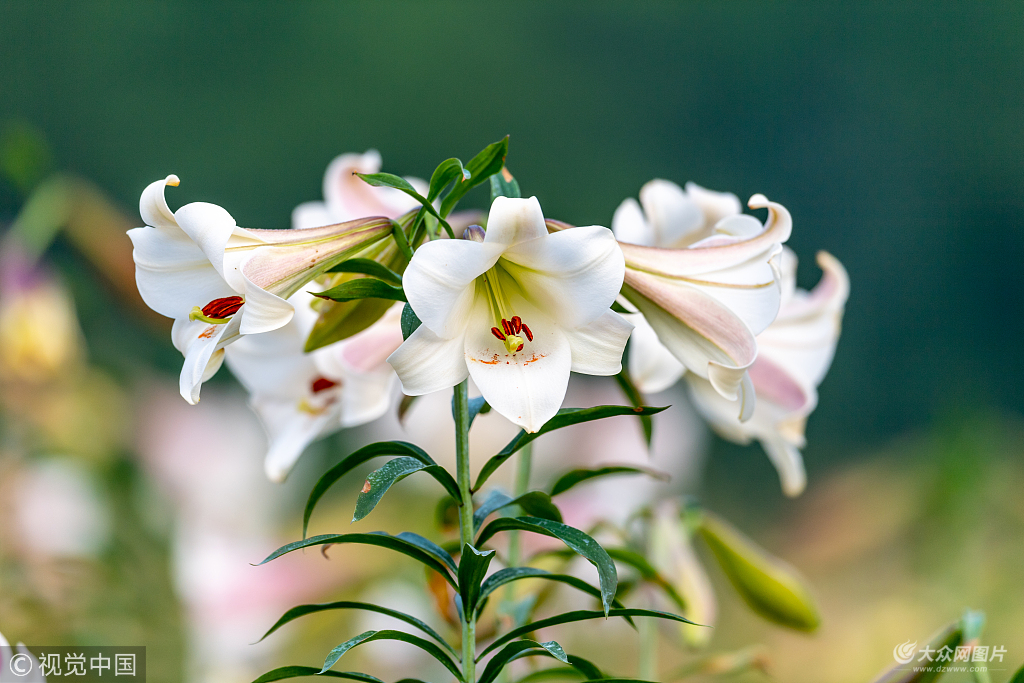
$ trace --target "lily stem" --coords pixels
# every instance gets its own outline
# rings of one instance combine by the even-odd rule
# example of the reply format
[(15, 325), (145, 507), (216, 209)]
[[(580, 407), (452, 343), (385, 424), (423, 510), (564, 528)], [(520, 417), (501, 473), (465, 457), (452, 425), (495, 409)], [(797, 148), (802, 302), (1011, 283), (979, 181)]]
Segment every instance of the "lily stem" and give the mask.
[[(454, 411), (456, 434), (456, 463), (458, 487), (461, 495), (460, 508), (460, 539), (462, 547), (473, 544), (475, 532), (473, 518), (474, 510), (472, 496), (469, 451), (469, 417), (468, 378), (454, 388)], [(476, 678), (475, 673), (476, 623), (474, 618), (466, 618), (463, 614), (462, 621), (462, 659), (463, 681), (467, 683), (474, 683)]]
[[(516, 472), (512, 497), (517, 498), (528, 491), (532, 465), (532, 444), (527, 443), (516, 455)], [(510, 585), (505, 588), (499, 610), (499, 614), (509, 619), (510, 628), (518, 627), (517, 614), (514, 586)], [(519, 531), (508, 531), (509, 542), (507, 554), (508, 567), (517, 567), (522, 560), (521, 553), (521, 540)], [(506, 683), (512, 680), (510, 669), (502, 671), (502, 680)]]
[(652, 681), (658, 680), (658, 644), (659, 634), (655, 619), (640, 619), (638, 624), (640, 645), (639, 650), (638, 679)]

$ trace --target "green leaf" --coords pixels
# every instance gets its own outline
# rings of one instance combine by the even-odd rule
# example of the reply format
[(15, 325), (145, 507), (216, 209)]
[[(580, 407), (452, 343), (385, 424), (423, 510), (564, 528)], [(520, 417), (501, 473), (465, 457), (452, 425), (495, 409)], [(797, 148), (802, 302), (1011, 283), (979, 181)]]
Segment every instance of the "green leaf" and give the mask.
[(562, 516), (560, 510), (551, 500), (549, 495), (541, 491), (530, 491), (514, 499), (499, 491), (495, 490), (491, 492), (474, 514), (474, 528), (479, 528), (488, 516), (498, 510), (510, 506), (517, 505), (528, 515), (558, 522), (562, 522)]
[(431, 202), (436, 199), (448, 184), (454, 180), (459, 183), (469, 179), (471, 175), (463, 166), (461, 160), (453, 157), (442, 162), (437, 167), (431, 176), (427, 198)]
[[(454, 560), (450, 554), (443, 548), (439, 545), (420, 535), (412, 532), (405, 531), (398, 534), (395, 537), (414, 545), (431, 555), (451, 569), (454, 574), (458, 571)], [(373, 532), (378, 534), (383, 532)]]
[(405, 456), (393, 459), (380, 468), (369, 474), (357, 499), (352, 522), (358, 521), (366, 517), (376, 506), (392, 485), (410, 475), (420, 471), (427, 472), (443, 485), (451, 497), (458, 502), (461, 496), (456, 482), (444, 468), (435, 464), (425, 464), (419, 458)]
[(350, 680), (361, 681), (365, 683), (384, 683), (380, 679), (371, 675), (355, 672), (343, 672), (329, 671), (323, 672), (315, 667), (301, 666), (284, 666), (272, 670), (255, 679), (252, 683), (268, 683), (291, 678), (320, 675)]
[(1024, 683), (1024, 666), (1022, 666), (1013, 676), (1008, 683)]
[(477, 657), (478, 661), (490, 652), (519, 637), (547, 627), (593, 619), (603, 619), (607, 617), (635, 616), (658, 618), (689, 624), (694, 623), (678, 615), (661, 611), (636, 608), (617, 608), (609, 611), (607, 615), (599, 610), (582, 610), (572, 611), (528, 623), (518, 627), (500, 636), (484, 649)]
[(328, 671), (346, 652), (361, 644), (378, 640), (395, 640), (405, 642), (420, 648), (432, 656), (448, 669), (456, 678), (461, 679), (461, 673), (455, 661), (436, 645), (420, 637), (397, 630), (370, 630), (352, 638), (331, 650), (320, 673)]
[(406, 301), (404, 290), (377, 279), (367, 277), (347, 281), (322, 292), (309, 292), (318, 298), (341, 302), (346, 302), (359, 299), (372, 298), (400, 301)]
[(571, 666), (563, 666), (536, 670), (517, 680), (515, 683), (534, 683), (547, 680), (567, 678), (578, 679), (582, 676), (584, 680), (589, 680), (586, 674)]
[(635, 414), (652, 415), (667, 409), (668, 406), (635, 408), (628, 406), (604, 405), (588, 408), (563, 408), (535, 433), (527, 433), (524, 429), (515, 437), (497, 454), (488, 460), (479, 475), (473, 488), (478, 491), (489, 477), (510, 457), (528, 443), (544, 434), (564, 427), (610, 417)]
[(485, 181), (492, 175), (500, 171), (507, 155), (509, 138), (507, 137), (486, 147), (465, 165), (466, 170), (470, 172), (470, 177), (462, 182), (455, 185), (441, 203), (440, 216), (447, 217), (458, 202), (468, 191)]
[(519, 185), (515, 178), (503, 167), (500, 172), (496, 173), (490, 177), (491, 201), (500, 196), (512, 198), (520, 198), (522, 197)]
[[(456, 582), (449, 570), (455, 571), (453, 560), (450, 566), (437, 552), (429, 552), (422, 544), (404, 537), (408, 532), (393, 537), (383, 532), (371, 532), (373, 533), (333, 534), (324, 534), (287, 544), (279, 548), (258, 564), (261, 565), (293, 551), (315, 546), (353, 543), (377, 546), (397, 551), (420, 562), (442, 575), (449, 584), (458, 589)], [(447, 554), (438, 547), (441, 553)]]
[(511, 661), (517, 658), (522, 653), (529, 650), (541, 649), (549, 653), (561, 662), (568, 664), (568, 658), (559, 644), (554, 641), (541, 642), (525, 639), (509, 643), (489, 661), (478, 679), (478, 683), (492, 683), (498, 676), (504, 667)]
[(344, 458), (330, 469), (317, 481), (310, 494), (305, 508), (303, 520), (303, 539), (306, 535), (311, 514), (317, 503), (327, 490), (344, 475), (371, 459), (383, 456), (412, 456), (427, 465), (438, 464), (423, 450), (411, 443), (399, 441), (389, 441), (370, 444), (359, 449)]
[(261, 641), (289, 622), (306, 615), (320, 612), (334, 610), (353, 609), (374, 612), (395, 618), (415, 627), (430, 636), (453, 654), (457, 654), (450, 644), (439, 634), (427, 624), (414, 616), (392, 609), (370, 603), (347, 601), (299, 605), (288, 610), (263, 636), (260, 640)]
[(820, 617), (817, 606), (803, 580), (794, 569), (768, 553), (726, 522), (704, 510), (698, 530), (733, 586), (753, 611), (769, 621), (801, 631), (812, 632), (820, 625)]
[[(486, 414), (491, 411), (491, 407), (486, 401), (483, 396), (473, 398), (469, 399), (468, 406), (469, 424), (470, 427), (478, 414)], [(454, 394), (451, 403), (453, 419), (457, 419), (456, 412)]]
[(342, 262), (325, 272), (328, 273), (355, 273), (368, 275), (379, 280), (386, 281), (398, 286), (402, 285), (402, 276), (380, 263), (371, 259), (361, 258), (353, 258)]
[[(600, 600), (602, 596), (600, 589), (579, 578), (568, 575), (550, 573), (545, 570), (529, 567), (511, 567), (497, 571), (485, 580), (480, 590), (480, 599), (483, 599), (502, 586), (518, 580), (535, 578), (564, 584), (575, 588)], [(612, 601), (612, 606), (620, 608), (624, 606), (617, 599)], [(632, 626), (633, 624), (631, 617), (624, 617)]]
[(479, 551), (468, 543), (463, 545), (458, 570), (458, 579), (464, 615), (467, 622), (473, 619), (481, 594), (481, 585), (489, 565), (495, 554), (495, 550), (485, 551)]
[(599, 477), (628, 474), (645, 474), (661, 481), (669, 481), (670, 477), (668, 473), (651, 468), (630, 465), (630, 466), (609, 465), (597, 468), (582, 468), (570, 470), (559, 477), (552, 487), (550, 495), (554, 496), (564, 492), (583, 482)]
[(401, 327), (403, 336), (403, 340), (407, 340), (416, 329), (422, 324), (420, 320), (413, 310), (408, 301), (403, 308), (401, 318)]
[[(455, 238), (450, 226), (426, 198), (419, 194), (409, 182), (398, 176), (388, 173), (380, 173), (368, 174), (354, 173), (373, 187), (390, 187), (401, 191), (418, 201), (426, 211), (437, 218), (446, 230), (450, 238)], [(407, 239), (404, 247), (409, 248)], [(411, 257), (411, 248), (409, 253)]]
[(562, 523), (535, 517), (520, 517), (518, 518), (500, 518), (484, 527), (477, 539), (477, 545), (481, 546), (498, 532), (514, 530), (523, 530), (558, 538), (568, 547), (589, 561), (597, 570), (600, 581), (602, 604), (606, 614), (609, 610), (616, 593), (617, 575), (614, 563), (603, 547), (595, 540), (580, 530)]
[(411, 260), (414, 254), (414, 251), (402, 226), (396, 222), (392, 221), (392, 234), (395, 240), (396, 245), (406, 258)]
[(684, 599), (672, 584), (666, 579), (640, 554), (626, 548), (608, 548), (607, 551), (613, 560), (631, 567), (636, 570), (644, 581), (655, 585), (662, 589), (680, 610), (686, 610), (686, 604)]
[[(598, 667), (588, 660), (571, 654), (567, 656), (569, 667), (552, 668), (536, 671), (521, 678), (515, 683), (528, 683), (555, 678), (577, 677), (581, 675), (588, 681), (601, 679), (605, 676)], [(549, 657), (553, 659), (556, 657), (545, 651), (537, 651), (529, 654)]]
[[(643, 397), (635, 385), (624, 364), (623, 368), (619, 373), (614, 376), (616, 380), (626, 397), (635, 408), (642, 407), (645, 403)], [(640, 414), (639, 417), (648, 449), (650, 448), (653, 435), (653, 421), (651, 416)]]

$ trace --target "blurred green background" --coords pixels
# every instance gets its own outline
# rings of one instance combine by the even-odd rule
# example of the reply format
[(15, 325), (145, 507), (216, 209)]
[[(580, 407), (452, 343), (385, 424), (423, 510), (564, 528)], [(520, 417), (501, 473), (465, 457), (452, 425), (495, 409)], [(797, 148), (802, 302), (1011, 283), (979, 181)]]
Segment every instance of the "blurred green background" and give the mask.
[[(134, 216), (141, 189), (171, 172), (182, 177), (171, 206), (201, 199), (223, 205), (246, 227), (287, 227), (293, 206), (319, 197), (324, 166), (338, 153), (378, 148), (389, 172), (426, 177), (444, 157), (467, 157), (505, 134), (512, 135), (508, 165), (527, 194), (537, 194), (547, 215), (578, 224), (609, 224), (616, 205), (654, 176), (749, 195), (759, 191), (789, 207), (796, 223), (790, 244), (801, 257), (800, 284), (808, 288), (818, 279), (813, 253), (825, 248), (844, 262), (853, 282), (837, 356), (808, 427), (810, 491), (869, 462), (881, 462), (936, 498), (910, 517), (940, 526), (962, 518), (946, 502), (991, 498), (984, 476), (968, 477), (975, 463), (1001, 462), (1020, 475), (1020, 416), (1024, 408), (1024, 264), (1024, 5), (1018, 2), (965, 3), (379, 2), (5, 2), (0, 5), (0, 127), (34, 126), (48, 143), (51, 167), (87, 177)], [(71, 285), (92, 362), (122, 382), (150, 372), (176, 375), (181, 360), (160, 328), (145, 326), (103, 286), (96, 271), (61, 238), (48, 252)], [(749, 525), (798, 525), (812, 503), (783, 501), (766, 457), (717, 442), (705, 471), (706, 497)], [(12, 221), (25, 200), (16, 182), (0, 181), (0, 223)], [(1020, 568), (1002, 555), (984, 570), (1008, 578)], [(1021, 520), (1013, 514), (1005, 535), (1019, 547)], [(874, 669), (883, 665), (894, 642), (881, 638)], [(996, 434), (981, 447), (957, 448), (975, 434)], [(965, 603), (957, 587), (939, 602)]]

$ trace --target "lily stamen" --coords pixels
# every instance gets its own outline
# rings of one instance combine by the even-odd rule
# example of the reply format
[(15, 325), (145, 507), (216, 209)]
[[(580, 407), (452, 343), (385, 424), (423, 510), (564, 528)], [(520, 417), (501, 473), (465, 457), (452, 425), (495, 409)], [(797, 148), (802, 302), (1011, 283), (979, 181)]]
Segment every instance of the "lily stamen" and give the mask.
[(195, 306), (189, 314), (190, 321), (200, 320), (212, 324), (225, 324), (245, 303), (244, 298), (240, 296), (231, 296), (213, 300), (203, 307)]

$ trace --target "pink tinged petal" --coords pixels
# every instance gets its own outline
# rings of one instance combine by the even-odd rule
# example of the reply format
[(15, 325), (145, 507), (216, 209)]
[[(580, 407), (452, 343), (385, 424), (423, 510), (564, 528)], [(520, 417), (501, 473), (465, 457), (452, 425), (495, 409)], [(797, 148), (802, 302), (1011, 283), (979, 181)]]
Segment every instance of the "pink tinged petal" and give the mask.
[(641, 314), (633, 314), (626, 317), (635, 326), (630, 337), (630, 348), (628, 362), (630, 376), (641, 393), (650, 394), (663, 391), (674, 385), (682, 376), (685, 371), (683, 364), (660, 342), (655, 331)]
[(619, 205), (613, 216), (611, 228), (617, 241), (646, 246), (655, 246), (655, 235), (653, 229), (646, 219), (639, 203), (634, 198), (628, 198)]
[(469, 375), (464, 349), (465, 344), (463, 335), (458, 335), (450, 339), (440, 338), (423, 323), (387, 360), (401, 380), (403, 392), (408, 395), (422, 395), (450, 388), (461, 382)]
[(692, 278), (700, 274), (724, 270), (751, 261), (768, 261), (778, 250), (778, 245), (788, 240), (792, 229), (792, 220), (790, 214), (782, 205), (769, 201), (762, 195), (754, 195), (748, 204), (752, 208), (768, 208), (769, 216), (762, 232), (749, 239), (736, 239), (712, 246), (696, 246), (684, 249), (665, 249), (625, 244), (621, 245), (627, 264), (632, 268), (658, 273), (672, 277)]
[(614, 301), (621, 288), (625, 270), (624, 259), (612, 232), (600, 226), (588, 226), (547, 234), (540, 238), (514, 245), (503, 254), (499, 264), (520, 286), (524, 294), (533, 304), (567, 329), (586, 325), (603, 315)]
[(761, 400), (770, 402), (786, 412), (801, 412), (813, 409), (816, 399), (815, 391), (808, 389), (795, 377), (788, 373), (786, 369), (761, 353), (749, 370), (749, 374), (758, 397)]
[(177, 229), (177, 223), (165, 200), (165, 186), (175, 187), (180, 183), (177, 175), (169, 175), (164, 180), (153, 182), (144, 189), (140, 199), (140, 214), (146, 225), (161, 228), (172, 228)]
[[(358, 173), (367, 174), (377, 173), (381, 170), (382, 162), (381, 156), (377, 150), (370, 150), (363, 154), (344, 154), (337, 157), (328, 165), (323, 182), (323, 192), (327, 208), (333, 218), (330, 222), (344, 221), (365, 216), (380, 215), (394, 218), (418, 206), (418, 202), (400, 191), (390, 188), (374, 188), (354, 174)], [(423, 185), (418, 179), (407, 179), (416, 182)]]
[(505, 247), (501, 244), (463, 240), (436, 240), (423, 245), (416, 251), (403, 276), (403, 284), (409, 303), (424, 326), (445, 339), (461, 336), (467, 325), (468, 317), (476, 295), (477, 279), (497, 262)]
[(738, 197), (732, 193), (712, 191), (689, 181), (685, 186), (686, 192), (689, 197), (702, 211), (707, 225), (712, 227), (725, 217), (742, 213), (742, 204)]
[(179, 389), (182, 396), (188, 402), (193, 405), (199, 402), (201, 385), (218, 371), (224, 359), (224, 346), (238, 339), (238, 325), (234, 318), (228, 323), (220, 325), (210, 325), (201, 321), (190, 321), (186, 319), (176, 319), (172, 327), (172, 343), (185, 357), (179, 380)]
[(495, 243), (509, 246), (548, 235), (542, 210), (536, 196), (525, 199), (497, 197), (492, 203), (488, 217), (485, 243)]
[(703, 213), (696, 203), (676, 184), (666, 180), (656, 179), (645, 184), (640, 191), (640, 202), (647, 220), (653, 229), (654, 237), (653, 245), (667, 247), (680, 247), (695, 241), (703, 236), (705, 222)]
[(572, 361), (572, 354), (569, 341), (563, 331), (538, 311), (532, 311), (524, 304), (524, 320), (530, 319), (534, 340), (525, 344), (523, 350), (512, 354), (508, 353), (502, 342), (491, 333), (486, 305), (477, 307), (465, 338), (465, 356), (470, 375), (486, 400), (497, 412), (529, 432), (535, 432), (558, 411), (566, 393)]
[(390, 375), (392, 371), (386, 360), (403, 342), (400, 320), (403, 304), (399, 303), (391, 307), (384, 316), (368, 328), (345, 340), (328, 346), (315, 354), (319, 366), (330, 374), (368, 373), (384, 369)]
[(136, 265), (136, 279), (140, 294), (148, 306), (162, 315), (172, 318), (186, 318), (194, 306), (202, 307), (213, 300), (238, 294), (223, 279), (196, 244), (176, 227), (151, 227), (137, 228), (127, 231), (134, 245), (133, 255)]
[(768, 436), (759, 440), (761, 444), (778, 473), (784, 494), (789, 497), (795, 497), (800, 495), (806, 487), (806, 472), (800, 450), (790, 442), (780, 436)]
[(634, 326), (620, 315), (610, 310), (594, 321), (583, 327), (572, 329), (562, 329), (568, 340), (572, 358), (571, 371), (579, 373), (600, 376), (615, 375), (621, 371), (621, 358), (626, 343)]

